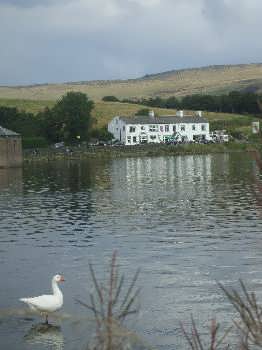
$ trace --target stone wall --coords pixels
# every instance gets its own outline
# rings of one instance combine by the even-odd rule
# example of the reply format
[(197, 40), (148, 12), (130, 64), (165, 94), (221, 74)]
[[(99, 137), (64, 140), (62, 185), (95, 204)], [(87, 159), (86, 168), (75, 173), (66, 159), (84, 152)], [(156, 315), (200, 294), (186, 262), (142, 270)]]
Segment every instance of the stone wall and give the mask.
[(20, 167), (22, 164), (22, 150), (21, 137), (17, 136), (7, 137), (1, 137), (0, 135), (0, 167)]

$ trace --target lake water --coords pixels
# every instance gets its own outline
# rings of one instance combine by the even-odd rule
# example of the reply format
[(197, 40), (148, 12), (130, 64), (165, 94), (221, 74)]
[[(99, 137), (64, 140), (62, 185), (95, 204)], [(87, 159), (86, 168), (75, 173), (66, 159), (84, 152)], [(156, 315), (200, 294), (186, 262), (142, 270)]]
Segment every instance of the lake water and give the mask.
[[(245, 153), (213, 155), (118, 159), (108, 160), (73, 161), (25, 164), (23, 169), (0, 170), (0, 349), (84, 349), (93, 332), (92, 314), (75, 302), (75, 297), (87, 302), (92, 285), (87, 262), (92, 262), (99, 278), (106, 276), (112, 252), (116, 249), (121, 270), (126, 274), (126, 279), (131, 278), (137, 268), (142, 268), (137, 285), (142, 287), (139, 299), (141, 313), (129, 321), (128, 326), (149, 344), (163, 350), (183, 348), (184, 340), (181, 334), (179, 321), (188, 327), (192, 313), (201, 331), (205, 333), (210, 320), (214, 317), (226, 327), (234, 316), (232, 308), (217, 285), (218, 280), (228, 287), (238, 287), (238, 279), (242, 278), (253, 291), (262, 299), (262, 180), (255, 162)], [(27, 314), (27, 306), (18, 301), (20, 297), (33, 296), (50, 292), (50, 278), (59, 271), (67, 278), (62, 287), (64, 295), (64, 308), (51, 322), (58, 327), (46, 334), (38, 334), (34, 327), (41, 322), (41, 318)]]

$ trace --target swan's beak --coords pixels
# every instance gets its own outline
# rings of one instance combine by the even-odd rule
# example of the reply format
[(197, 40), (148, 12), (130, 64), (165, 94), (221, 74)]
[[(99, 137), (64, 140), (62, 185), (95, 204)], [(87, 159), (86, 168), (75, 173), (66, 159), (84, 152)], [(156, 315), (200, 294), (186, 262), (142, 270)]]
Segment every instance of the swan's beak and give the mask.
[(60, 282), (64, 282), (65, 280), (63, 276), (60, 277)]

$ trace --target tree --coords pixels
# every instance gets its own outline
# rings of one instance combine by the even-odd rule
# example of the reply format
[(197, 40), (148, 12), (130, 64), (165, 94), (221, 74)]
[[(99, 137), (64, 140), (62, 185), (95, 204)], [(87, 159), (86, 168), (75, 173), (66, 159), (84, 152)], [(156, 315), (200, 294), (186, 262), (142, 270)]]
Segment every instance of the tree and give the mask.
[(88, 141), (89, 132), (92, 121), (91, 112), (94, 106), (93, 101), (89, 100), (86, 94), (79, 92), (69, 92), (60, 99), (55, 105), (52, 109), (47, 111), (47, 119), (48, 127), (53, 128), (52, 135), (57, 140), (63, 140), (69, 142), (75, 141), (80, 138), (80, 140)]
[(179, 109), (180, 107), (180, 103), (178, 99), (174, 96), (169, 96), (171, 97), (167, 98), (166, 102), (166, 106), (164, 107), (168, 108), (172, 108)]
[(1, 126), (12, 130), (26, 137), (31, 136), (38, 136), (40, 132), (40, 128), (37, 120), (33, 114), (22, 111), (20, 111), (16, 108), (12, 107), (6, 107), (2, 106), (4, 107), (0, 107), (0, 124)]
[(150, 109), (146, 108), (141, 108), (143, 109), (139, 109), (135, 114), (135, 115), (142, 116), (147, 116), (149, 115)]
[(97, 128), (92, 130), (91, 133), (91, 137), (95, 138), (101, 141), (109, 141), (113, 139), (114, 138), (113, 134), (110, 133), (106, 128), (107, 127), (102, 127), (104, 128), (97, 129)]
[(37, 118), (39, 121), (43, 135), (50, 141), (52, 142), (56, 142), (60, 141), (62, 137), (61, 130), (60, 122), (56, 117), (52, 109), (46, 108), (45, 109), (45, 110), (37, 114)]
[(109, 102), (119, 102), (119, 99), (117, 97), (113, 96), (104, 96), (102, 99), (102, 101)]

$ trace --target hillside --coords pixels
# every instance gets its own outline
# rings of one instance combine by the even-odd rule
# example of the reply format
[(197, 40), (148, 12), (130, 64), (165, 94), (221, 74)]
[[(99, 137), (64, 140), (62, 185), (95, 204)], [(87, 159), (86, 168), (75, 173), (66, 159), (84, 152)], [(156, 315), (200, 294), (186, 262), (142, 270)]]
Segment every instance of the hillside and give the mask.
[(243, 65), (212, 66), (200, 68), (177, 70), (151, 75), (147, 75), (139, 79), (121, 80), (80, 82), (59, 84), (52, 84), (28, 86), (10, 87), (0, 87), (0, 98), (13, 99), (40, 100), (56, 100), (68, 91), (81, 91), (88, 94), (89, 97), (97, 101), (106, 95), (113, 95), (119, 98), (135, 98), (159, 96), (166, 97), (171, 95), (182, 96), (190, 94), (201, 93), (205, 94), (209, 93), (214, 94), (226, 93), (233, 90), (258, 92), (262, 92), (262, 64), (247, 64)]

